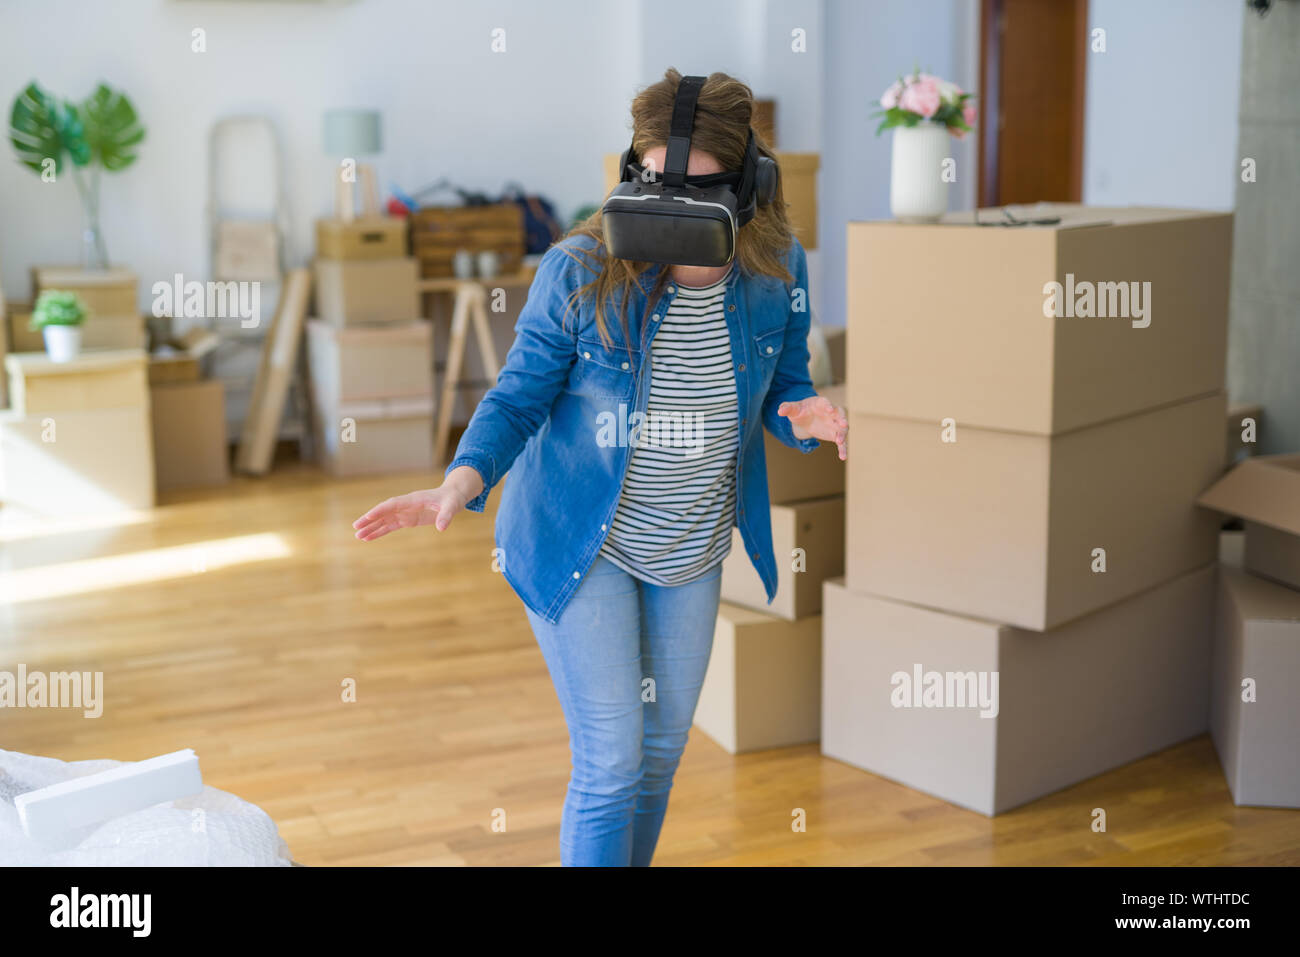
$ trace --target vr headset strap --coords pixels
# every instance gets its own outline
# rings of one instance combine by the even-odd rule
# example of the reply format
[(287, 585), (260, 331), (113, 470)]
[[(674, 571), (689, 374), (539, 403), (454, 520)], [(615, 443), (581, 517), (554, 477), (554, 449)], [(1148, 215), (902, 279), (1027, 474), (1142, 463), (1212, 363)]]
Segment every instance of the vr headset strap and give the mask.
[(703, 76), (686, 76), (680, 80), (675, 100), (666, 154), (663, 180), (664, 186), (679, 188), (684, 185), (692, 135), (694, 116), (700, 91), (707, 78)]

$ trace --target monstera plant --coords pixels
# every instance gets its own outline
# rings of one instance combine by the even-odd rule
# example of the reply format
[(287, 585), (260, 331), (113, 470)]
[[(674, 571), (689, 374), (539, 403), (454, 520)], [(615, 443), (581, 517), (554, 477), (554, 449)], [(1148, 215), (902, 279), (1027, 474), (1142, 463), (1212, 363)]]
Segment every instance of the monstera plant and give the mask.
[(101, 171), (119, 172), (132, 164), (137, 156), (136, 149), (146, 134), (128, 97), (102, 83), (83, 102), (62, 101), (32, 82), (14, 99), (10, 119), (10, 139), (20, 161), (48, 182), (55, 182), (63, 171), (69, 168), (80, 195), (85, 219), (83, 238), (83, 264), (89, 268), (107, 268), (108, 258), (98, 219)]

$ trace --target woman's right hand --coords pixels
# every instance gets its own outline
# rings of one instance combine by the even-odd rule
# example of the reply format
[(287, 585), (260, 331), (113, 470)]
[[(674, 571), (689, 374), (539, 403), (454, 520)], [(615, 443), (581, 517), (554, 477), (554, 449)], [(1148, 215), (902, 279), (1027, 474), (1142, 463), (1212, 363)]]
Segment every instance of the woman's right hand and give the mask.
[(433, 525), (440, 531), (445, 530), (455, 514), (482, 491), (483, 481), (476, 470), (467, 465), (453, 470), (438, 488), (417, 491), (385, 500), (372, 508), (354, 522), (355, 537), (362, 541), (373, 541), (395, 530), (420, 526)]

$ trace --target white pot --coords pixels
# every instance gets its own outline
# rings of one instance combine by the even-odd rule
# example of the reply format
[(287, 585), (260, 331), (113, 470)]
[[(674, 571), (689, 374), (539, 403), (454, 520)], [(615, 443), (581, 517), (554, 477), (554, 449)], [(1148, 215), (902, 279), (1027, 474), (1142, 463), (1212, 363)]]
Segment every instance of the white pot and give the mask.
[(60, 325), (48, 325), (43, 327), (43, 336), (48, 357), (55, 362), (65, 362), (76, 358), (80, 351), (82, 330), (80, 326)]
[(947, 211), (949, 183), (943, 179), (943, 163), (950, 155), (950, 134), (944, 126), (924, 121), (914, 127), (896, 127), (893, 132), (891, 171), (890, 205), (892, 216), (903, 222), (935, 222)]

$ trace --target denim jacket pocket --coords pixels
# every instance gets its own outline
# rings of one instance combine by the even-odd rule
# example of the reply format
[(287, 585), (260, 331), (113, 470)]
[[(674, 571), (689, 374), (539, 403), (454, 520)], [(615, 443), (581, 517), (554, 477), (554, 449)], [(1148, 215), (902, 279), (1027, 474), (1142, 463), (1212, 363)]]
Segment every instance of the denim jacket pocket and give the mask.
[(617, 343), (607, 346), (597, 337), (580, 336), (577, 340), (577, 360), (570, 372), (566, 391), (579, 395), (595, 398), (626, 400), (632, 396), (640, 363), (640, 351)]
[(757, 363), (763, 374), (764, 382), (769, 382), (782, 354), (784, 343), (785, 329), (782, 327), (768, 332), (756, 334), (754, 338), (754, 345)]

